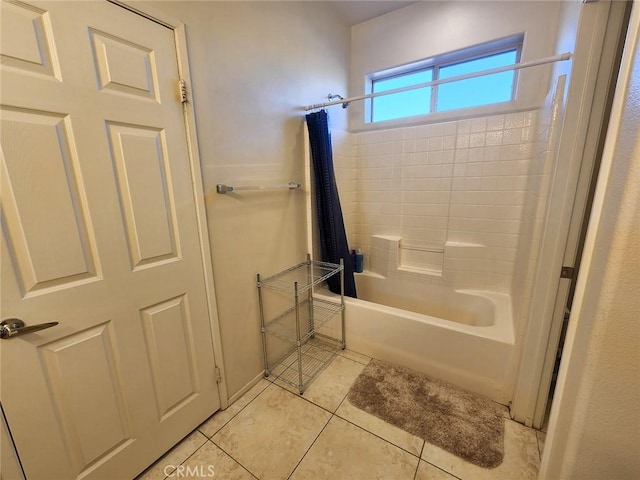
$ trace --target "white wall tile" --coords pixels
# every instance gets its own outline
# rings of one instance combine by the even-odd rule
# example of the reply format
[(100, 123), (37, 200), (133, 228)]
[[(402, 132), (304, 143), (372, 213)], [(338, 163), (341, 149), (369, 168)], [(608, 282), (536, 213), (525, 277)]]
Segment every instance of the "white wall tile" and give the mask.
[(470, 123), (470, 133), (479, 132), (484, 132), (487, 128), (487, 118), (485, 117), (479, 117), (481, 118), (476, 118), (471, 120)]
[[(371, 248), (369, 265), (380, 273), (396, 260), (372, 243), (372, 235), (393, 234), (418, 245), (443, 244), (449, 240), (486, 245), (481, 254), (478, 250), (457, 261), (444, 259), (443, 278), (456, 284), (510, 291), (518, 243), (525, 216), (532, 218), (541, 213), (532, 207), (535, 197), (528, 192), (532, 187), (539, 188), (543, 177), (532, 169), (533, 156), (540, 155), (535, 166), (540, 172), (545, 164), (544, 157), (540, 152), (548, 138), (537, 134), (543, 118), (534, 111), (411, 127), (355, 134), (341, 145), (360, 145), (360, 148), (340, 149), (340, 186), (345, 189), (344, 203), (350, 231), (360, 245)], [(411, 252), (407, 257), (413, 264), (436, 265)], [(528, 194), (532, 199), (527, 211), (524, 207)], [(446, 275), (447, 267), (458, 273)]]
[(504, 128), (504, 115), (497, 115), (495, 116), (491, 116), (487, 118), (486, 130), (488, 131), (492, 131), (501, 130)]

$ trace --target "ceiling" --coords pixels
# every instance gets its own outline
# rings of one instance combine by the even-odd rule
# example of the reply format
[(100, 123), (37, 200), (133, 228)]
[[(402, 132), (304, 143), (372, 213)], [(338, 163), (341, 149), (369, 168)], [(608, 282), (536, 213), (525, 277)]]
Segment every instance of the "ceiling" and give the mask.
[(331, 1), (329, 2), (339, 13), (349, 25), (354, 25), (385, 14), (390, 12), (418, 2), (414, 1), (392, 0), (371, 0), (367, 1), (359, 0), (344, 0), (340, 1)]

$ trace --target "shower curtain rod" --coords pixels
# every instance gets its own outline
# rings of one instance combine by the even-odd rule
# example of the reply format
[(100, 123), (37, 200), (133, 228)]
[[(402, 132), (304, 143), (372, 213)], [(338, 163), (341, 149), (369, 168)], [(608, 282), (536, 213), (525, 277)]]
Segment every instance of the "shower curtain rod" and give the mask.
[(317, 104), (309, 105), (303, 108), (307, 111), (326, 107), (341, 104), (343, 105), (352, 102), (380, 96), (389, 95), (417, 89), (479, 77), (507, 71), (520, 69), (560, 61), (565, 61), (570, 59), (572, 55), (569, 51), (566, 53), (511, 65), (489, 69), (485, 70), (432, 81), (381, 92), (368, 94)]

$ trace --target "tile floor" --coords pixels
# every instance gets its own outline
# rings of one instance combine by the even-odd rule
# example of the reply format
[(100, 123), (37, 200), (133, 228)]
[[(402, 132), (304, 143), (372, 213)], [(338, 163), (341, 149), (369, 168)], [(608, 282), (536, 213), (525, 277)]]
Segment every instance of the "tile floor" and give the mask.
[[(503, 463), (495, 469), (480, 468), (354, 407), (345, 398), (351, 385), (370, 359), (360, 354), (346, 350), (338, 355), (300, 397), (292, 387), (277, 381), (261, 380), (226, 410), (217, 412), (136, 479), (152, 480), (169, 478), (270, 479), (311, 480), (316, 479), (370, 479), (413, 480), (494, 479), (523, 480), (536, 479), (545, 435), (505, 418), (505, 454)], [(181, 473), (169, 466), (181, 466)]]

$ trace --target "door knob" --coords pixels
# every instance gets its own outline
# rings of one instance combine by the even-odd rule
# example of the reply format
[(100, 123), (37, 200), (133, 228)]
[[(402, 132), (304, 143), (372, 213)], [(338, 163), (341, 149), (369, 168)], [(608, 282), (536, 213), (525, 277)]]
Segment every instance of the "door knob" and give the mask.
[(58, 325), (59, 322), (52, 322), (28, 326), (20, 319), (14, 318), (10, 318), (0, 322), (0, 338), (7, 339), (20, 335), (34, 332), (52, 327)]

